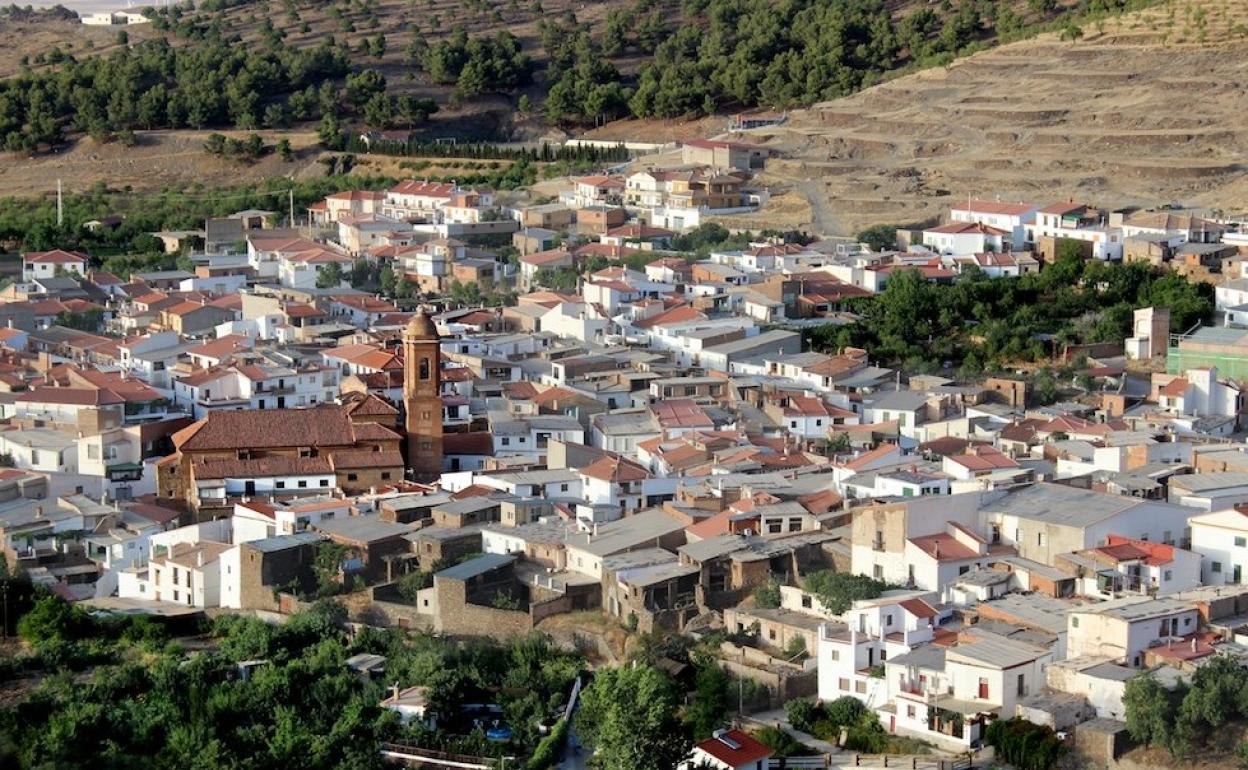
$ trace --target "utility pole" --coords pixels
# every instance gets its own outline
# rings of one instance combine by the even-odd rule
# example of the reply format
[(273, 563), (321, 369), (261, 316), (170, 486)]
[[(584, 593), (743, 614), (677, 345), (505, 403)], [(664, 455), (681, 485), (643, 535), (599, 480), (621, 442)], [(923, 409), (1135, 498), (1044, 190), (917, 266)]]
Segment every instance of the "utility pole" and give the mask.
[(289, 197), (289, 210), (290, 226), (293, 230), (297, 226), (295, 221), (293, 201), (293, 187), (288, 191)]
[(60, 229), (63, 225), (63, 208), (62, 181), (58, 177), (57, 184), (57, 225)]
[(3, 624), (2, 631), (4, 640), (8, 638), (8, 625), (9, 621), (8, 612), (8, 601), (7, 597), (9, 588), (9, 578), (6, 576), (3, 583), (0, 586), (0, 593), (3, 597)]

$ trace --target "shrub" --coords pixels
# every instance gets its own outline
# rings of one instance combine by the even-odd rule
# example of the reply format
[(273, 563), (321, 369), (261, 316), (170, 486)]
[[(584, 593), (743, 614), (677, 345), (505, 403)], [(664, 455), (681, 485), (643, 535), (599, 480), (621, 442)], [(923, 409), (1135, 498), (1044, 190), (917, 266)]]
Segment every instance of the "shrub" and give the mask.
[(1065, 748), (1051, 728), (1035, 724), (1019, 718), (991, 722), (985, 732), (985, 742), (997, 751), (997, 756), (1021, 770), (1048, 770), (1054, 766)]
[(803, 732), (811, 733), (816, 721), (823, 716), (823, 709), (814, 702), (806, 700), (792, 700), (785, 704), (786, 717), (793, 727)]

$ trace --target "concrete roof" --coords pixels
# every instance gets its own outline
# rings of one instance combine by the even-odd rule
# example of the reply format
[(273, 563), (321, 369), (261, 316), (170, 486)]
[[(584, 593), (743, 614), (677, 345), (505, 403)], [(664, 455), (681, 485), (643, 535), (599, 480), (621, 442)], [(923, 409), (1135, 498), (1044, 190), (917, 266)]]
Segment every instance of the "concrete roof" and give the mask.
[(483, 554), (437, 573), (435, 578), (459, 581), (464, 581), (493, 570), (516, 562), (518, 557), (513, 554)]
[(983, 510), (1061, 526), (1086, 527), (1098, 524), (1131, 509), (1143, 507), (1162, 508), (1180, 515), (1193, 509), (1167, 503), (1081, 489), (1055, 483), (1037, 483), (982, 505)]
[(354, 541), (371, 542), (402, 535), (412, 530), (414, 525), (381, 521), (377, 515), (362, 515), (321, 521), (311, 527), (316, 530), (331, 535)]

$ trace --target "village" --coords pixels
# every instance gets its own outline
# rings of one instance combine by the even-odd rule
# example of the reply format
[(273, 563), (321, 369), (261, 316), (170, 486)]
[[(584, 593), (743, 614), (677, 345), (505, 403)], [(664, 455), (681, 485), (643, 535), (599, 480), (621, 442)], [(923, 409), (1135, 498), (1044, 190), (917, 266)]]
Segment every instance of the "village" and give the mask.
[[(1248, 658), (1248, 460), (1243, 383), (1248, 376), (1248, 232), (1237, 218), (1179, 208), (1109, 209), (1071, 200), (1021, 202), (968, 198), (926, 228), (884, 228), (883, 243), (802, 233), (734, 233), (733, 215), (764, 212), (769, 191), (751, 181), (769, 154), (751, 143), (711, 139), (685, 142), (670, 166), (631, 164), (558, 181), (559, 194), (521, 199), (489, 189), (411, 178), (386, 189), (335, 192), (300, 212), (244, 210), (192, 230), (153, 233), (168, 251), (191, 259), (194, 269), (108, 274), (95, 255), (62, 249), (22, 254), (21, 276), (0, 291), (0, 549), (7, 563), (65, 600), (101, 612), (147, 613), (170, 620), (226, 611), (277, 617), (339, 595), (358, 624), (505, 640), (543, 630), (609, 665), (624, 660), (619, 636), (725, 632), (718, 665), (753, 688), (736, 728), (698, 743), (688, 767), (764, 768), (774, 755), (742, 726), (780, 723), (834, 764), (836, 737), (812, 736), (785, 704), (853, 698), (892, 735), (914, 739), (948, 761), (985, 749), (990, 724), (1016, 718), (1049, 728), (1092, 766), (1109, 766), (1126, 744), (1126, 684), (1145, 673), (1172, 687), (1217, 657)], [(1139, 263), (1214, 287), (1211, 319), (1179, 330), (1169, 306), (1134, 306), (1130, 335), (1091, 343), (1044, 339), (1054, 366), (1078, 373), (1042, 395), (1034, 365), (993, 372), (915, 371), (864, 347), (815, 345), (817, 330), (853, 326), (859, 305), (904, 279), (939, 286), (1040, 276), (1069, 262)], [(436, 721), (419, 686), (382, 701), (405, 718)], [(382, 292), (353, 288), (353, 274), (384, 269), (394, 278)]]

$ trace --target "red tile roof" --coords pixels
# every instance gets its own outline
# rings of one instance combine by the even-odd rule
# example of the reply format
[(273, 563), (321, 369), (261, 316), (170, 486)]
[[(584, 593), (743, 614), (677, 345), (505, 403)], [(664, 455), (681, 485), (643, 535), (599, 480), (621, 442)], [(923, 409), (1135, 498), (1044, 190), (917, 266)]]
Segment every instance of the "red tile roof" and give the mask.
[(945, 225), (928, 229), (924, 232), (944, 234), (977, 234), (999, 236), (1008, 235), (1006, 231), (976, 222), (954, 222)]
[(909, 541), (929, 556), (939, 561), (954, 561), (974, 558), (979, 555), (976, 551), (963, 544), (951, 535), (946, 533), (940, 533), (932, 535), (912, 538)]
[(650, 477), (650, 473), (640, 466), (618, 457), (604, 457), (581, 469), (581, 474), (588, 477), (610, 482), (626, 482), (643, 480)]
[(89, 258), (85, 253), (56, 249), (42, 252), (31, 252), (23, 254), (23, 261), (27, 263), (50, 263), (54, 264), (85, 263)]
[(695, 747), (730, 768), (739, 768), (755, 764), (772, 756), (773, 750), (748, 734), (739, 729), (723, 731), (722, 736), (713, 737), (697, 743)]

